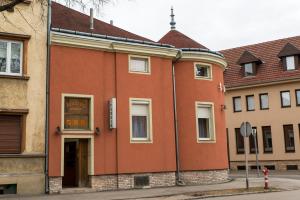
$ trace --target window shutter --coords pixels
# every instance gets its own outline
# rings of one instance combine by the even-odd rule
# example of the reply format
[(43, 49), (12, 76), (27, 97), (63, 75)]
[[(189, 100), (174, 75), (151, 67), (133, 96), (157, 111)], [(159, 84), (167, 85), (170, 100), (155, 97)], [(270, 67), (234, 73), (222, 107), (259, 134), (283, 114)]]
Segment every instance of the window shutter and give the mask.
[(287, 69), (286, 57), (283, 57), (282, 60), (283, 69), (286, 71)]
[(210, 118), (211, 116), (211, 108), (209, 107), (198, 107), (197, 112), (197, 118)]
[(147, 116), (148, 114), (148, 105), (146, 104), (132, 104), (132, 108), (131, 109), (132, 115), (137, 116)]
[(21, 116), (15, 115), (0, 115), (0, 153), (7, 154), (16, 154), (21, 152)]
[(299, 69), (300, 65), (299, 67), (299, 55), (295, 55), (297, 56), (294, 56), (295, 62), (295, 69)]

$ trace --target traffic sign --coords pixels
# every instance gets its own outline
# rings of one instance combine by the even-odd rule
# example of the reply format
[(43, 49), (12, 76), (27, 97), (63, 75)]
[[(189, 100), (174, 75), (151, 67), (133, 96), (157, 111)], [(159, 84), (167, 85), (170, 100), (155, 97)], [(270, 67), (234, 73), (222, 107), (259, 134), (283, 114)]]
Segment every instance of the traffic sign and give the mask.
[(249, 137), (252, 133), (252, 128), (250, 123), (248, 122), (243, 122), (240, 127), (240, 132), (243, 137)]

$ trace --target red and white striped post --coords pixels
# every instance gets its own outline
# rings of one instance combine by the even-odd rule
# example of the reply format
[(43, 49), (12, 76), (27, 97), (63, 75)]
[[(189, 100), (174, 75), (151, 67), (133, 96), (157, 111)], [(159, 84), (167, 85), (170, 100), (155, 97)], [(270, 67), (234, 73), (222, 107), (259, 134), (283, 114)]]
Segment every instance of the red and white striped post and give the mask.
[(269, 189), (269, 178), (268, 180), (269, 172), (269, 171), (265, 166), (263, 170), (264, 176), (264, 182), (265, 184), (264, 189)]

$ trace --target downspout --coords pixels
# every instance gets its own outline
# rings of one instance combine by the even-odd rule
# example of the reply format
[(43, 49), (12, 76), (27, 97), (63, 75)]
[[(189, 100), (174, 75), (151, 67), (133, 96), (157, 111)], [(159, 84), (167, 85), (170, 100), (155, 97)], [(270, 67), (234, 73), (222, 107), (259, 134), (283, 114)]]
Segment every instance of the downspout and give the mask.
[[(117, 184), (117, 189), (119, 189), (119, 156), (118, 139), (118, 125), (116, 129), (115, 128), (116, 146), (116, 168)], [(115, 90), (116, 106), (116, 114), (117, 116), (116, 119), (118, 123), (118, 106), (117, 89), (118, 85), (117, 84), (117, 53), (115, 50), (114, 54), (115, 68)]]
[(49, 169), (48, 167), (49, 161), (49, 150), (48, 146), (49, 146), (48, 142), (49, 130), (49, 91), (50, 83), (49, 85), (50, 79), (50, 38), (51, 18), (51, 0), (48, 0), (48, 6), (47, 25), (47, 50), (46, 76), (46, 108), (45, 127), (45, 192), (48, 193), (49, 193), (49, 178), (48, 173)]
[(179, 148), (179, 136), (178, 125), (177, 110), (176, 103), (177, 105), (176, 94), (176, 90), (175, 71), (175, 64), (181, 59), (182, 55), (182, 51), (180, 50), (179, 50), (175, 58), (172, 62), (172, 72), (173, 90), (173, 102), (174, 116), (175, 134), (175, 139), (176, 157), (176, 185), (184, 185), (183, 181), (181, 180), (180, 171), (180, 165)]

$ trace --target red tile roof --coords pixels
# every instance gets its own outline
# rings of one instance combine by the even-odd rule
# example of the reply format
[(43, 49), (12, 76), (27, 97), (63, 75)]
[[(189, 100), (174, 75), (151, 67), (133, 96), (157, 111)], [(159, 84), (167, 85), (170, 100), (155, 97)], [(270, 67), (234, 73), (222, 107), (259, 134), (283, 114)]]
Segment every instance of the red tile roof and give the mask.
[[(289, 43), (300, 49), (300, 36), (293, 37), (271, 41), (257, 44), (234, 48), (220, 51), (225, 57), (228, 63), (228, 69), (226, 69), (224, 73), (225, 85), (230, 88), (241, 86), (252, 85), (287, 80), (291, 79), (300, 78), (300, 70), (288, 71), (283, 71), (283, 66), (281, 61), (278, 57), (279, 52), (283, 49), (286, 44)], [(237, 64), (238, 60), (245, 51), (250, 51), (256, 56), (260, 58), (263, 63), (258, 65), (257, 72), (256, 76), (250, 77), (244, 77), (242, 71), (241, 66)]]
[(209, 49), (195, 41), (182, 33), (176, 30), (171, 30), (158, 41), (160, 43), (169, 44), (174, 46), (177, 48), (196, 48)]
[(52, 2), (52, 22), (51, 27), (54, 28), (68, 29), (69, 30), (84, 32), (90, 33), (90, 32), (103, 35), (107, 35), (111, 36), (127, 38), (131, 39), (147, 41), (151, 41), (152, 42), (151, 40), (138, 35), (134, 34), (112, 25), (97, 19), (94, 19), (94, 29), (92, 32), (90, 29), (90, 18), (89, 16), (67, 7), (55, 2)]

